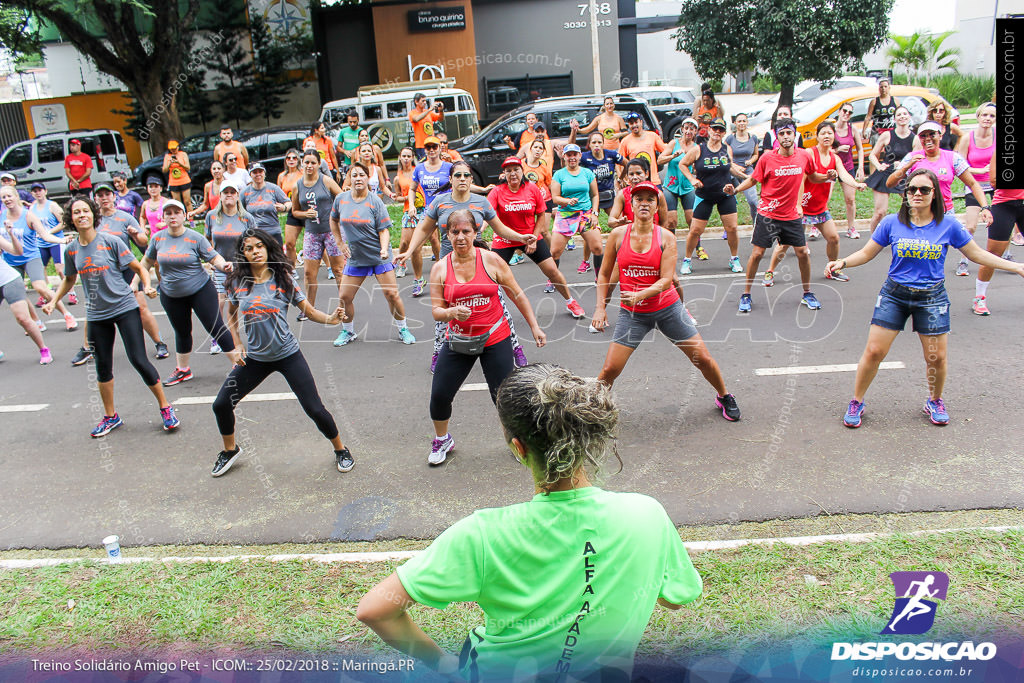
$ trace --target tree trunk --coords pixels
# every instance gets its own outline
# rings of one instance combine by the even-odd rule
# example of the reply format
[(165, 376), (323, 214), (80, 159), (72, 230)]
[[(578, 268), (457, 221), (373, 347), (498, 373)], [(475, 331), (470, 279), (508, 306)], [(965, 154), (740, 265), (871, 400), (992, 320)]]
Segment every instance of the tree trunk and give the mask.
[(792, 109), (793, 104), (795, 85), (793, 82), (783, 82), (781, 85), (780, 95), (778, 105), (781, 106), (788, 106)]
[(132, 88), (132, 93), (139, 102), (146, 120), (140, 131), (141, 141), (149, 143), (151, 154), (160, 154), (166, 147), (167, 140), (182, 140), (183, 131), (176, 102), (177, 94), (172, 87), (165, 87), (157, 77), (138, 83), (138, 88)]

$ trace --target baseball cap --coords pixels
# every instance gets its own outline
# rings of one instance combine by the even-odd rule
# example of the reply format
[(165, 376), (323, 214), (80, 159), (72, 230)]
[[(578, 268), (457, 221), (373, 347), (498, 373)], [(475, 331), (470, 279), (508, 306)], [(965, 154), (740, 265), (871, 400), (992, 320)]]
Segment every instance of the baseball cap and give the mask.
[(533, 127), (534, 131), (546, 130), (546, 126), (541, 122), (537, 122)]
[(147, 180), (146, 184), (147, 186), (152, 185), (163, 186), (163, 182), (159, 178), (152, 176)]
[(169, 140), (167, 143), (167, 148), (170, 150), (176, 150), (179, 146), (179, 145), (178, 141), (174, 140)]
[(563, 154), (575, 152), (576, 153), (581, 153), (581, 148), (576, 144), (568, 144), (563, 147)]
[(17, 178), (13, 174), (4, 172), (6, 173), (0, 174), (0, 180), (8, 179), (12, 180), (17, 181)]
[(710, 124), (710, 128), (719, 128), (723, 130), (727, 130), (728, 128), (726, 122), (721, 118), (715, 118)]
[(688, 117), (683, 120), (681, 125), (691, 124), (695, 127), (699, 127), (697, 120), (692, 117)]
[(941, 135), (943, 131), (941, 126), (937, 123), (933, 121), (926, 121), (921, 124), (918, 128), (916, 134), (919, 135), (924, 132), (931, 131)]
[(250, 175), (256, 171), (261, 171), (266, 172), (266, 167), (259, 162), (255, 162), (249, 166), (249, 171)]
[(516, 156), (510, 156), (505, 159), (502, 163), (502, 168), (510, 166), (517, 166), (522, 167), (522, 161)]
[(69, 145), (81, 145), (81, 143), (79, 139), (75, 138), (76, 139), (72, 139), (69, 141)]
[(638, 120), (642, 119), (638, 112), (632, 111), (626, 114), (625, 119), (627, 121)]
[(424, 141), (424, 147), (431, 144), (440, 146), (440, 140), (435, 136), (428, 136)]
[(661, 193), (660, 189), (653, 183), (649, 181), (642, 181), (632, 187), (631, 193), (634, 197), (639, 191), (647, 191), (658, 197)]
[(221, 183), (220, 192), (223, 193), (225, 189), (231, 189), (238, 193), (240, 192), (238, 185), (230, 180), (226, 180)]
[(35, 182), (30, 185), (30, 190), (34, 191), (40, 189), (46, 189), (46, 185), (40, 182)]
[(180, 202), (176, 200), (171, 199), (169, 200), (165, 200), (163, 208), (163, 212), (166, 212), (169, 207), (175, 207), (179, 209), (183, 212), (186, 212), (184, 205)]
[(94, 188), (94, 194), (99, 194), (100, 192), (107, 191), (114, 193), (115, 191), (113, 187), (109, 184), (104, 182), (97, 184)]

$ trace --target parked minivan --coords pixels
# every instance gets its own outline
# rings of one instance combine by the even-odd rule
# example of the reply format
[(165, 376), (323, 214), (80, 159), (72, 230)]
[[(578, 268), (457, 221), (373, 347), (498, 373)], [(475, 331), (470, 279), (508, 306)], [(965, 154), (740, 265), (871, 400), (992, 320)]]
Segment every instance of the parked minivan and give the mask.
[(21, 185), (27, 186), (35, 181), (44, 183), (50, 196), (65, 196), (69, 194), (64, 168), (64, 161), (69, 151), (69, 141), (76, 138), (82, 142), (82, 152), (92, 156), (94, 166), (91, 178), (94, 185), (99, 182), (110, 181), (112, 172), (120, 171), (130, 178), (132, 174), (121, 133), (108, 129), (88, 129), (44, 134), (24, 142), (16, 143), (7, 148), (0, 159), (0, 171), (14, 174)]
[(396, 159), (403, 146), (413, 146), (414, 137), (408, 116), (413, 107), (413, 98), (418, 92), (427, 96), (429, 107), (438, 102), (444, 103), (445, 118), (435, 124), (435, 130), (445, 132), (450, 140), (471, 135), (479, 130), (478, 113), (472, 95), (467, 91), (455, 87), (455, 78), (445, 78), (359, 87), (356, 97), (333, 101), (324, 105), (320, 119), (333, 131), (344, 125), (349, 111), (355, 111), (359, 117), (359, 125), (368, 131), (373, 142), (381, 148), (386, 159)]

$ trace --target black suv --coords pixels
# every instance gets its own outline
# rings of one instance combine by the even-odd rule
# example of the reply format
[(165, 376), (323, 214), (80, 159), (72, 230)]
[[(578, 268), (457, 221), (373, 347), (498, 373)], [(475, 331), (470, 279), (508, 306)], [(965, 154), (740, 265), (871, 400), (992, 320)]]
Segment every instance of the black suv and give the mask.
[(296, 126), (279, 126), (252, 131), (244, 135), (238, 136), (239, 141), (246, 147), (249, 155), (250, 163), (257, 161), (261, 162), (267, 169), (266, 178), (268, 182), (276, 183), (278, 176), (284, 169), (284, 159), (287, 151), (292, 148), (301, 152), (304, 140), (309, 136), (310, 132), (309, 126)]
[[(181, 144), (181, 149), (188, 154), (190, 167), (190, 175), (193, 190), (197, 190), (201, 201), (204, 184), (212, 178), (210, 167), (213, 161), (213, 151), (215, 146), (220, 140), (219, 131), (209, 131), (184, 138)], [(135, 170), (133, 177), (140, 187), (144, 189), (150, 179), (154, 178), (166, 188), (167, 178), (162, 169), (164, 157), (164, 151), (141, 163)]]
[[(477, 133), (460, 139), (450, 141), (449, 146), (457, 150), (473, 169), (476, 184), (483, 185), (496, 182), (501, 172), (501, 162), (513, 153), (504, 140), (504, 136), (514, 137), (526, 128), (526, 115), (532, 111), (545, 126), (549, 136), (554, 142), (565, 143), (571, 131), (571, 120), (576, 119), (585, 127), (598, 114), (603, 105), (603, 95), (587, 95), (540, 99), (515, 109)], [(616, 97), (616, 112), (624, 118), (627, 113), (635, 111), (641, 115), (646, 130), (652, 130), (661, 135), (662, 131), (657, 119), (646, 101), (633, 97)], [(586, 141), (581, 139), (577, 141), (583, 147)], [(556, 168), (560, 165), (556, 157)]]

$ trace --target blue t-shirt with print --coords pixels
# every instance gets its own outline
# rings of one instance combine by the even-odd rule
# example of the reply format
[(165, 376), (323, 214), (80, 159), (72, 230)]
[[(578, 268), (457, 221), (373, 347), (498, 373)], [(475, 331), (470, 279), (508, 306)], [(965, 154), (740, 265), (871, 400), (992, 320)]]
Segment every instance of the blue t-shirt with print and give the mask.
[(944, 263), (948, 247), (961, 248), (973, 239), (970, 233), (956, 220), (948, 216), (942, 216), (938, 222), (933, 221), (923, 226), (908, 226), (900, 222), (897, 214), (890, 214), (883, 218), (872, 235), (872, 240), (882, 246), (891, 246), (892, 258), (889, 269), (889, 277), (897, 283), (910, 287), (927, 288), (944, 280)]
[(440, 192), (441, 188), (449, 184), (450, 176), (450, 172), (452, 164), (448, 162), (443, 162), (437, 171), (431, 171), (427, 169), (425, 164), (422, 163), (417, 165), (413, 172), (413, 181), (418, 183), (423, 192), (424, 196), (425, 206), (430, 206), (434, 199)]
[(614, 190), (614, 183), (616, 171), (616, 165), (625, 162), (616, 151), (605, 149), (603, 159), (596, 159), (589, 150), (582, 153), (580, 165), (592, 171), (597, 179), (599, 192)]

